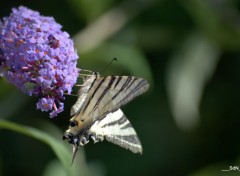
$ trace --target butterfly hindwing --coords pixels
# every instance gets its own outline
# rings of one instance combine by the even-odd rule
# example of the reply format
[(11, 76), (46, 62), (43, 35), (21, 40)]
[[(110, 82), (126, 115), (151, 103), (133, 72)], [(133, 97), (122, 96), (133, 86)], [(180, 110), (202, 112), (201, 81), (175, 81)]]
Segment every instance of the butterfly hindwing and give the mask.
[(135, 153), (142, 153), (142, 147), (139, 139), (138, 138), (137, 134), (132, 126), (130, 122), (126, 117), (121, 110), (122, 109), (117, 109), (119, 110), (110, 113), (100, 120), (95, 121), (89, 130), (89, 135), (95, 136), (92, 138), (96, 141), (100, 140), (104, 138), (109, 141), (122, 147), (130, 150)]

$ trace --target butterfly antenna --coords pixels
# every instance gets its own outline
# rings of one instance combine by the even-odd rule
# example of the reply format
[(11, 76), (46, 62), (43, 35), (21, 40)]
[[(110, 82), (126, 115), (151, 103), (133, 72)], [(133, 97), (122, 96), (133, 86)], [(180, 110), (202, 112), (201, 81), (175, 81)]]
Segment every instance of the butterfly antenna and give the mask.
[(116, 61), (117, 63), (117, 58), (113, 58), (101, 72), (100, 71), (101, 74), (105, 72), (111, 65), (113, 61)]

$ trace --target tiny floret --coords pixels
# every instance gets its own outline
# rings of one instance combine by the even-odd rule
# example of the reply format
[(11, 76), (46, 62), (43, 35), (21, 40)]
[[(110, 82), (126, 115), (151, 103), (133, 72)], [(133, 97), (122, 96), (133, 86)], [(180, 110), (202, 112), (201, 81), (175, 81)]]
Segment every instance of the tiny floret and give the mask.
[(0, 19), (0, 76), (4, 76), (10, 83), (14, 85), (22, 91), (32, 96), (36, 96), (39, 98), (37, 104), (37, 109), (41, 109), (43, 111), (51, 111), (50, 114), (51, 117), (57, 116), (57, 114), (63, 111), (64, 92), (71, 93), (73, 85), (75, 84), (80, 70), (76, 67), (78, 56), (73, 46), (73, 42), (70, 38), (69, 34), (61, 30), (62, 26), (55, 21), (53, 17), (48, 17), (42, 16), (37, 12), (22, 6), (17, 9), (13, 8), (9, 17), (4, 17), (2, 21)]

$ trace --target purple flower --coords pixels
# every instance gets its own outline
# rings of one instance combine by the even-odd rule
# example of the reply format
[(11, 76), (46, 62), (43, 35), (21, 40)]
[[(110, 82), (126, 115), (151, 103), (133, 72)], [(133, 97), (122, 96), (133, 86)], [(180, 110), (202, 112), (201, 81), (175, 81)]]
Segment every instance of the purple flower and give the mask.
[(68, 33), (61, 31), (61, 25), (57, 23), (52, 17), (41, 16), (38, 12), (34, 11), (22, 6), (17, 9), (15, 7), (9, 17), (5, 17), (0, 23), (0, 76), (5, 76), (7, 80), (25, 93), (39, 97), (37, 104), (37, 109), (41, 109), (43, 111), (51, 111), (50, 114), (51, 117), (57, 116), (57, 114), (63, 111), (64, 92), (71, 93), (73, 85), (75, 84), (80, 70), (76, 67), (78, 56), (74, 49), (73, 42), (70, 38)]

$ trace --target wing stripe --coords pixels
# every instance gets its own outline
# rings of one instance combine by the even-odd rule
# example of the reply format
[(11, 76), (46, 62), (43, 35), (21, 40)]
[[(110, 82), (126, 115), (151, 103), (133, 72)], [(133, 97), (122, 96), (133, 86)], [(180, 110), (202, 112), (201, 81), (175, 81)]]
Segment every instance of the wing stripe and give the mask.
[(123, 116), (119, 119), (116, 119), (116, 120), (109, 123), (105, 124), (102, 126), (100, 127), (103, 128), (113, 126), (117, 124), (119, 124), (120, 121), (122, 121), (123, 123), (128, 120)]
[(122, 130), (130, 128), (133, 128), (131, 124), (130, 123), (126, 123), (125, 125), (120, 128)]
[(101, 86), (106, 79), (106, 77), (103, 77), (101, 81), (98, 85), (94, 92), (93, 93), (91, 97), (91, 99), (90, 97), (87, 103), (82, 112), (84, 113), (91, 101), (95, 95), (97, 91)]
[[(79, 89), (78, 94), (78, 98), (76, 102), (72, 107), (71, 110), (70, 115), (73, 116), (80, 112), (80, 108), (81, 109), (84, 102), (87, 97), (87, 94), (91, 89), (99, 76), (99, 75), (100, 74), (97, 73), (93, 74), (86, 79), (92, 79), (93, 76), (93, 78), (92, 82), (91, 82), (87, 84), (85, 84), (86, 82), (84, 84), (84, 86), (89, 86), (89, 88), (85, 91), (87, 92), (81, 93), (83, 94), (79, 95), (81, 89)], [(90, 83), (90, 86), (89, 85)]]
[(122, 140), (128, 141), (128, 142), (133, 144), (134, 145), (139, 145), (139, 143), (136, 135), (132, 134), (134, 135), (123, 135), (125, 136), (119, 135), (115, 135), (113, 136)]
[(130, 149), (132, 152), (137, 153), (142, 153), (142, 147), (140, 142), (136, 135), (120, 136), (122, 135), (116, 135), (112, 136), (106, 136), (106, 138), (107, 140), (127, 149)]
[(128, 120), (124, 115), (123, 113), (122, 119), (121, 117), (118, 121), (118, 124), (119, 126), (127, 122), (127, 121), (130, 122)]
[(94, 106), (93, 111), (95, 111), (103, 98), (106, 94), (107, 92), (111, 87), (116, 78), (115, 76), (111, 76), (111, 78), (108, 85), (103, 92)]
[(88, 88), (88, 93), (90, 91), (93, 86), (95, 82), (99, 76), (98, 74), (95, 74), (95, 77), (89, 89)]
[[(147, 81), (145, 80), (141, 80), (127, 95), (120, 101), (119, 101), (118, 105), (124, 104), (123, 103), (125, 100), (126, 102), (126, 97), (131, 97), (131, 95), (135, 94), (133, 93), (135, 92), (146, 85), (148, 85)], [(136, 95), (140, 95), (138, 94), (145, 92), (146, 88), (145, 90), (141, 90), (143, 91)], [(134, 97), (135, 96), (132, 96), (133, 99)], [(132, 99), (127, 100), (129, 101)]]
[(121, 80), (122, 78), (122, 76), (119, 76), (117, 81), (114, 86), (114, 90), (115, 89)]
[(112, 97), (112, 100), (114, 100), (125, 88), (129, 83), (131, 81), (132, 77), (128, 77), (125, 82), (122, 86), (120, 90)]
[(134, 78), (130, 84), (126, 87), (125, 92), (129, 89), (138, 78), (134, 77)]

